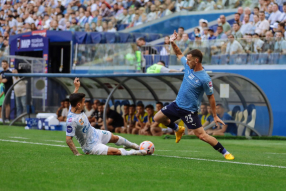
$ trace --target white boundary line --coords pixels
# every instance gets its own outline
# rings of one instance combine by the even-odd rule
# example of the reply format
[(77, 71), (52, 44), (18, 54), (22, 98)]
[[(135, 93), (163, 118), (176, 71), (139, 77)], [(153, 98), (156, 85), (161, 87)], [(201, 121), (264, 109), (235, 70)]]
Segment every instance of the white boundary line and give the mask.
[(154, 156), (165, 157), (171, 158), (186, 159), (190, 160), (207, 161), (214, 162), (225, 163), (229, 163), (238, 164), (254, 166), (268, 167), (277, 168), (282, 168), (286, 169), (286, 166), (280, 166), (264, 164), (247, 163), (243, 162), (227, 161), (226, 160), (224, 161), (208, 159), (198, 158), (184, 157), (174, 156), (158, 155), (155, 154)]
[(20, 137), (10, 137), (8, 138), (21, 139), (28, 139), (30, 138)]
[[(254, 166), (268, 167), (275, 168), (281, 168), (286, 169), (286, 166), (278, 166), (274, 165), (262, 164), (248, 163), (242, 162), (228, 161), (224, 160), (224, 161), (219, 160), (215, 160), (199, 158), (183, 157), (176, 156), (158, 155), (155, 154), (154, 156), (163, 157), (171, 158), (186, 159), (190, 160), (205, 161), (213, 162), (226, 163), (238, 164)], [(41, 143), (31, 142), (15, 140), (10, 140), (0, 139), (0, 141), (5, 142), (23, 143), (26, 144), (44, 145), (48, 146), (63, 147), (67, 147), (69, 146), (63, 145), (59, 145), (49, 144)], [(78, 148), (82, 148), (80, 147), (75, 147)]]

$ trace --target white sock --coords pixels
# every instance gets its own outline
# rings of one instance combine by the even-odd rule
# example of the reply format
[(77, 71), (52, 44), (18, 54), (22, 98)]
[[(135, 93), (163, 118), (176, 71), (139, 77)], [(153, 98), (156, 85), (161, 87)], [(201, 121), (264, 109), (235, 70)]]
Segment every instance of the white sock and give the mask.
[(134, 150), (126, 151), (126, 150), (122, 148), (118, 149), (121, 151), (121, 155), (126, 155), (124, 156), (131, 155), (136, 155), (136, 151)]
[(224, 156), (228, 154), (230, 154), (227, 150), (226, 153), (223, 154)]
[(118, 136), (119, 138), (117, 142), (115, 144), (118, 146), (123, 145), (128, 147), (132, 147), (133, 143), (132, 143), (126, 139), (120, 136)]

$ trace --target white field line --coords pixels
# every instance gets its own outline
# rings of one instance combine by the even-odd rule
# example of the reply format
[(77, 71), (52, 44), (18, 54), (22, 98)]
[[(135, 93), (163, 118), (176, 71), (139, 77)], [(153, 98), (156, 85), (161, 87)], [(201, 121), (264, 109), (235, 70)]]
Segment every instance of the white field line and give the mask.
[(52, 140), (46, 140), (44, 141), (52, 142), (65, 143), (65, 141)]
[[(181, 150), (176, 150), (176, 152), (201, 152), (199, 151), (195, 151)], [(156, 151), (162, 152), (160, 151), (164, 152), (170, 151), (174, 152), (171, 150), (156, 150), (155, 148), (155, 152)]]
[[(66, 145), (58, 145), (50, 144), (42, 143), (30, 142), (24, 141), (14, 140), (10, 140), (0, 139), (0, 141), (6, 142), (10, 142), (21, 143), (28, 144), (43, 145), (49, 146), (62, 147), (69, 147)], [(80, 147), (75, 147), (78, 148), (82, 148)]]
[(286, 153), (263, 153), (266, 154), (280, 154), (285, 155)]
[[(257, 166), (266, 167), (277, 168), (281, 168), (286, 169), (286, 166), (280, 166), (264, 164), (248, 163), (242, 162), (228, 161), (224, 160), (224, 161), (219, 160), (215, 160), (199, 158), (184, 157), (176, 156), (159, 155), (155, 155), (153, 156), (164, 157), (171, 158), (186, 159), (191, 160), (204, 161), (213, 162), (226, 163), (239, 164), (244, 165)], [(61, 145), (47, 144), (43, 143), (29, 142), (25, 141), (11, 140), (0, 139), (0, 141), (7, 142), (22, 143), (27, 144), (44, 145), (48, 146), (63, 147), (67, 147), (69, 146)], [(76, 147), (79, 148), (81, 147)]]
[(249, 163), (241, 162), (229, 161), (225, 160), (223, 161), (219, 160), (215, 160), (199, 158), (184, 157), (176, 156), (159, 155), (154, 154), (156, 155), (154, 156), (165, 157), (171, 158), (186, 159), (191, 160), (206, 161), (210, 162), (227, 163), (238, 164), (245, 165), (256, 166), (267, 167), (278, 168), (282, 168), (286, 169), (286, 166), (280, 166), (264, 164)]
[(9, 137), (9, 138), (22, 139), (28, 139), (30, 138), (20, 137)]

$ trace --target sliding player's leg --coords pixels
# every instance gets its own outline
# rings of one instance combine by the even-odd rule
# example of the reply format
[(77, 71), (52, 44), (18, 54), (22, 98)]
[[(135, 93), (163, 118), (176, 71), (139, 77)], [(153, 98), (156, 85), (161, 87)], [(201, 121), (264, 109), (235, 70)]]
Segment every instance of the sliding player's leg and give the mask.
[(234, 156), (227, 151), (221, 144), (222, 143), (218, 142), (216, 138), (211, 136), (206, 133), (203, 127), (199, 127), (201, 128), (194, 129), (193, 131), (196, 136), (201, 140), (208, 143), (209, 144), (216, 150), (222, 154), (223, 154), (226, 159), (229, 160), (233, 160), (234, 158)]
[[(135, 143), (133, 143), (126, 139), (120, 136), (115, 135), (111, 133), (111, 136), (109, 141), (107, 142), (110, 143), (114, 143), (118, 146), (122, 146), (121, 145), (125, 147), (127, 150), (127, 148), (131, 148), (137, 150), (139, 150), (139, 146)], [(102, 142), (104, 143), (107, 141)]]

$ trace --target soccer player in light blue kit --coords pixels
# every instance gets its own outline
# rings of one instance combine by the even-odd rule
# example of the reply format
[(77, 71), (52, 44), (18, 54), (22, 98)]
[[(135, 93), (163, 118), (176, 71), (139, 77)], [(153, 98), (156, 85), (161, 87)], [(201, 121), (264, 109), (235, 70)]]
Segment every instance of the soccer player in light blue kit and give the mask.
[(215, 99), (213, 93), (213, 87), (212, 82), (209, 76), (204, 69), (201, 64), (203, 56), (200, 50), (196, 49), (192, 50), (188, 53), (186, 58), (174, 42), (177, 38), (177, 34), (175, 30), (170, 39), (171, 44), (176, 55), (181, 61), (185, 68), (184, 78), (182, 83), (178, 94), (176, 100), (169, 105), (163, 108), (154, 116), (154, 120), (158, 123), (162, 123), (170, 128), (174, 129), (176, 136), (176, 143), (178, 143), (184, 133), (185, 128), (174, 123), (177, 119), (182, 119), (189, 129), (193, 129), (194, 134), (200, 139), (210, 144), (213, 148), (219, 152), (224, 155), (225, 159), (229, 160), (233, 160), (234, 156), (227, 151), (215, 138), (207, 134), (201, 124), (200, 120), (198, 116), (198, 109), (200, 106), (202, 98), (205, 92), (207, 96), (211, 107), (214, 120), (217, 125), (219, 123), (224, 124), (224, 122), (217, 116), (216, 111), (216, 104)]
[[(136, 144), (131, 142), (120, 136), (113, 135), (110, 131), (98, 130), (91, 126), (87, 117), (83, 111), (85, 104), (85, 94), (78, 92), (80, 86), (80, 82), (77, 77), (74, 81), (75, 88), (74, 93), (70, 95), (69, 100), (71, 104), (70, 110), (68, 114), (67, 121), (66, 142), (73, 154), (77, 156), (81, 155), (77, 150), (73, 142), (72, 138), (75, 136), (81, 146), (83, 151), (85, 154), (100, 155), (146, 155), (147, 151), (143, 150), (139, 150), (139, 146)], [(128, 151), (122, 148), (119, 149), (107, 146), (106, 143), (114, 143), (119, 146), (122, 145), (126, 148), (133, 148), (132, 150)]]

